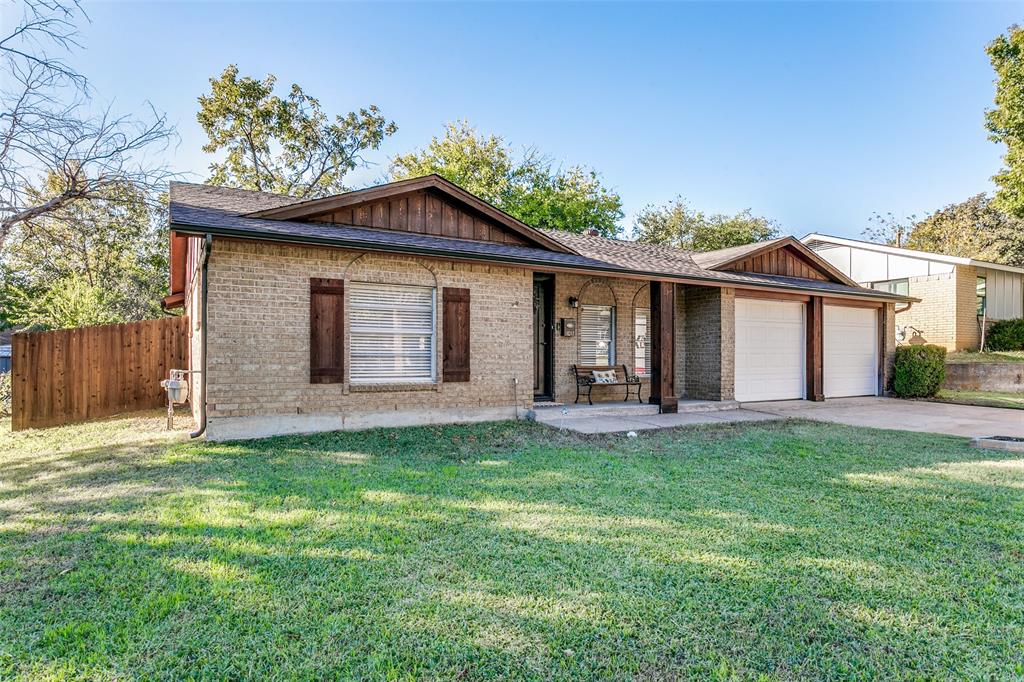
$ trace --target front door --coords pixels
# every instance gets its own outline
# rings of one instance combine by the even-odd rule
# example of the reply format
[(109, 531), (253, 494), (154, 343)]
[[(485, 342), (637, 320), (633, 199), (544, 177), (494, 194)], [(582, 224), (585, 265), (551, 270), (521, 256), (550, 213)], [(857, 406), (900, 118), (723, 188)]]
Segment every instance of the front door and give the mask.
[(553, 276), (535, 275), (534, 283), (533, 302), (534, 317), (533, 321), (534, 353), (534, 393), (535, 399), (552, 399), (551, 380), (552, 350), (553, 339), (552, 300)]

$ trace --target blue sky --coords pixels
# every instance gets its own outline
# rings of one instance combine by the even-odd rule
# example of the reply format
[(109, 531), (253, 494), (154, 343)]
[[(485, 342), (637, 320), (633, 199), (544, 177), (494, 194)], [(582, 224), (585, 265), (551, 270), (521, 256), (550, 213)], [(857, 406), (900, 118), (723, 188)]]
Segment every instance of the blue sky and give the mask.
[(174, 169), (202, 177), (210, 160), (200, 149), (205, 137), (195, 120), (196, 98), (208, 89), (208, 78), (234, 62), (248, 75), (276, 74), (284, 86), (297, 81), (330, 111), (340, 113), (375, 102), (400, 129), (372, 159), (380, 165), (349, 176), (355, 186), (371, 183), (382, 175), (389, 156), (425, 145), (449, 121), (462, 118), (519, 146), (534, 145), (560, 162), (593, 166), (623, 198), (627, 230), (639, 208), (683, 195), (698, 209), (729, 213), (748, 208), (779, 221), (787, 233), (818, 231), (857, 237), (874, 211), (921, 215), (990, 188), (1002, 149), (987, 140), (982, 117), (993, 96), (992, 72), (983, 49), (988, 41), (1024, 16), (1021, 4), (806, 4), (553, 4), (162, 3), (87, 3), (91, 20), (76, 65), (91, 78), (98, 96), (128, 110), (150, 101), (177, 125), (182, 139), (171, 160)]

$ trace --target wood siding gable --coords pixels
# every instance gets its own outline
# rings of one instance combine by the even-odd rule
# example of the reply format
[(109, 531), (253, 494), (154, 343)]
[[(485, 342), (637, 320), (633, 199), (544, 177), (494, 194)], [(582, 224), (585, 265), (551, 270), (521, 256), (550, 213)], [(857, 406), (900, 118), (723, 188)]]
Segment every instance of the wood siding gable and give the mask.
[[(704, 267), (712, 270), (754, 273), (836, 283), (860, 288), (859, 284), (855, 282), (805, 245), (792, 237), (784, 237), (761, 245), (751, 244), (749, 250), (715, 262), (714, 257), (716, 252), (695, 255), (695, 260)], [(734, 249), (723, 249), (727, 253)]]
[(438, 175), (428, 175), (318, 199), (300, 201), (280, 207), (261, 210), (246, 215), (253, 218), (323, 223), (393, 230), (436, 236), (536, 247), (562, 253), (576, 253), (572, 248), (513, 217)]
[(823, 281), (832, 281), (831, 277), (816, 265), (788, 246), (743, 258), (718, 269), (739, 272), (749, 272)]
[(340, 208), (330, 213), (310, 217), (311, 222), (328, 223), (393, 230), (420, 234), (524, 246), (534, 246), (528, 240), (498, 223), (464, 207), (459, 206), (457, 202), (429, 190), (419, 190), (399, 195), (355, 204)]

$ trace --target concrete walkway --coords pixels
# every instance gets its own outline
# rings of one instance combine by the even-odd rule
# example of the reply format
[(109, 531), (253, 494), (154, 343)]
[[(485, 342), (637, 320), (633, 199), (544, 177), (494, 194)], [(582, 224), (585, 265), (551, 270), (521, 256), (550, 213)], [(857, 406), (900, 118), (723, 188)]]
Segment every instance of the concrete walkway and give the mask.
[(982, 407), (875, 397), (829, 399), (823, 402), (795, 401), (744, 403), (741, 411), (752, 411), (780, 417), (801, 418), (866, 427), (935, 433), (969, 437), (999, 435), (1003, 436), (1024, 437), (1024, 410)]

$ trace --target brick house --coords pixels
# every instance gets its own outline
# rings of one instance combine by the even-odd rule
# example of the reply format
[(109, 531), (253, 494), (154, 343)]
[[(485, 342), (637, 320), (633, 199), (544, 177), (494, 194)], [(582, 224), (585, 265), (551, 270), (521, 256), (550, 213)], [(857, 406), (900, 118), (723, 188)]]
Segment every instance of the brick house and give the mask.
[(950, 351), (979, 348), (981, 340), (981, 321), (1024, 318), (1024, 269), (985, 261), (889, 246), (819, 234), (809, 234), (801, 240), (824, 259), (863, 286), (907, 295), (920, 300), (908, 309), (897, 313), (896, 324), (900, 337), (911, 343), (929, 343), (944, 346)]
[[(190, 320), (193, 410), (207, 437), (216, 440), (298, 432), (513, 418), (524, 415), (538, 401), (575, 401), (578, 385), (572, 366), (625, 366), (625, 373), (640, 377), (643, 400), (672, 413), (681, 399), (728, 400), (808, 399), (881, 393), (887, 384), (892, 354), (894, 305), (910, 299), (899, 294), (863, 288), (792, 237), (699, 255), (673, 248), (531, 228), (438, 176), (428, 176), (314, 200), (185, 183), (171, 183), (171, 289), (165, 307), (183, 307)], [(594, 400), (623, 400), (621, 386), (596, 386)]]

